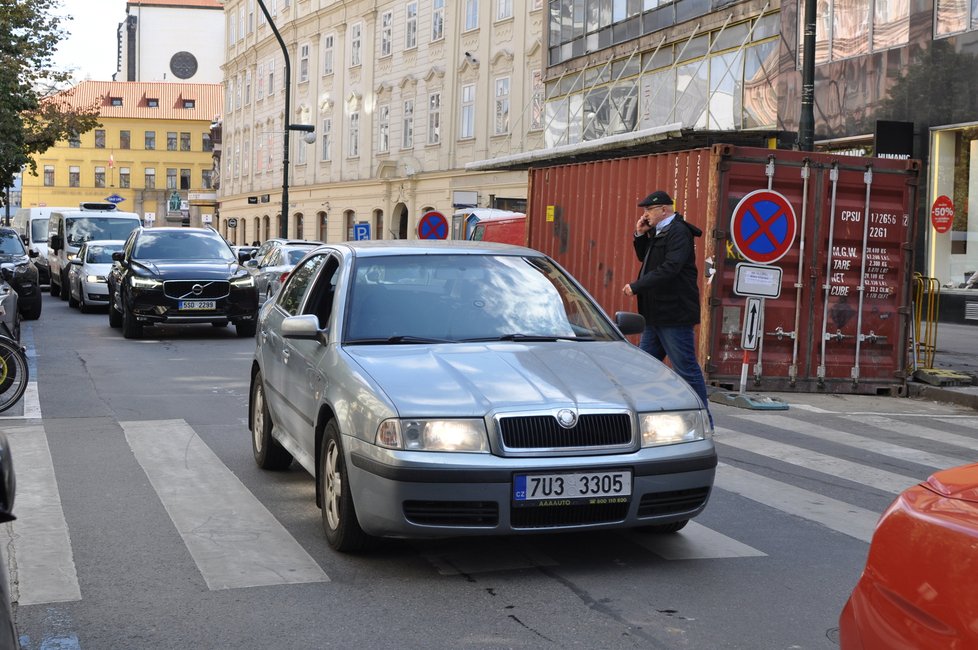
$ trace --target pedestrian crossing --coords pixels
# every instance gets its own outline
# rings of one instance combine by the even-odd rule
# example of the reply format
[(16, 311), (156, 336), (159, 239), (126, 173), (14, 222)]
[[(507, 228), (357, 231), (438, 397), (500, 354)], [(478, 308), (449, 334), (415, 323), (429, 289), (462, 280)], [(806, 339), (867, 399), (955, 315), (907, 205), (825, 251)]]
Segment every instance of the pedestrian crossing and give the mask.
[[(718, 409), (716, 440), (719, 457), (713, 501), (745, 499), (761, 507), (765, 517), (786, 517), (868, 544), (880, 514), (879, 495), (895, 496), (939, 469), (975, 462), (978, 450), (978, 413), (847, 413), (798, 409), (775, 413)], [(119, 422), (128, 445), (210, 591), (330, 581), (328, 569), (311, 556), (324, 557), (325, 539), (317, 538), (322, 547), (307, 550), (224, 463), (184, 419)], [(83, 599), (55, 472), (42, 423), (6, 428), (17, 469), (17, 521), (0, 526), (0, 543), (5, 547), (15, 598), (21, 606)], [(516, 536), (505, 538), (472, 538), (460, 543), (417, 541), (408, 543), (436, 574), (446, 577), (560, 565), (559, 554), (535, 537)], [(778, 546), (757, 549), (739, 538), (745, 531), (716, 523), (728, 519), (708, 516), (714, 505), (677, 535), (653, 535), (629, 530), (610, 534), (633, 549), (664, 561), (759, 561), (784, 551)], [(817, 484), (854, 486), (828, 495), (812, 487)], [(309, 479), (309, 516), (320, 516), (312, 501), (313, 481)], [(242, 453), (250, 455), (245, 435), (241, 436)]]

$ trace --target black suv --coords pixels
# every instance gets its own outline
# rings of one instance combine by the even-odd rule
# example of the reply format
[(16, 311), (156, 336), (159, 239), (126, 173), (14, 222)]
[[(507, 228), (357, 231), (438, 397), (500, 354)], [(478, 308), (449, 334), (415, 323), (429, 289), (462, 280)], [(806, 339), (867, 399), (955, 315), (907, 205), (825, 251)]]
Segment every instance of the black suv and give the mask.
[(164, 228), (138, 228), (131, 233), (122, 251), (111, 254), (114, 264), (107, 278), (109, 297), (109, 322), (112, 327), (122, 327), (125, 338), (139, 338), (145, 325), (209, 323), (220, 328), (234, 322), (239, 337), (255, 336), (258, 298), (252, 277), (244, 268), (224, 239), (213, 229), (168, 227)]
[(0, 227), (0, 265), (12, 267), (7, 281), (18, 294), (18, 308), (23, 319), (28, 320), (35, 320), (40, 317), (42, 306), (38, 270), (33, 261), (38, 254), (34, 251), (28, 251), (16, 229), (5, 227)]

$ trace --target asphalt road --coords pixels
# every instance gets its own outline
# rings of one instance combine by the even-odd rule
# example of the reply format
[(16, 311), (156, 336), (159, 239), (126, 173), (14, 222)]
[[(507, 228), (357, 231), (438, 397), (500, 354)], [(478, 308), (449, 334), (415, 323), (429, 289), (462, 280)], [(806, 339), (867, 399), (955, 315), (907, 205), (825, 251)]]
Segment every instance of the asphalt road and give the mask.
[(37, 385), (20, 406), (0, 416), (0, 425), (10, 438), (18, 473), (17, 521), (0, 527), (0, 543), (11, 571), (17, 626), (26, 649), (203, 648), (682, 648), (701, 649), (834, 648), (839, 613), (863, 566), (875, 520), (896, 494), (937, 469), (971, 461), (978, 446), (978, 413), (967, 408), (906, 398), (791, 394), (787, 411), (747, 411), (713, 404), (721, 463), (714, 492), (706, 512), (677, 536), (621, 532), (390, 542), (365, 555), (338, 555), (325, 544), (311, 478), (297, 466), (281, 474), (261, 471), (254, 465), (246, 423), (248, 373), (254, 340), (236, 338), (232, 328), (149, 329), (145, 340), (128, 341), (108, 325), (105, 313), (83, 315), (46, 296), (42, 318), (24, 327)]

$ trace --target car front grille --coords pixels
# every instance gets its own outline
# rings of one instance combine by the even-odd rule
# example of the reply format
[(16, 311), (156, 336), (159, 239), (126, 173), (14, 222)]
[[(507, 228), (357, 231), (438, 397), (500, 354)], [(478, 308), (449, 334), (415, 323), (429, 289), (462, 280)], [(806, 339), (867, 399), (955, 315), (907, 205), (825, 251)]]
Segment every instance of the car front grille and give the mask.
[(648, 493), (643, 495), (640, 502), (637, 515), (641, 518), (646, 517), (670, 515), (694, 511), (705, 505), (710, 491), (710, 487), (703, 487), (684, 490), (665, 492)]
[[(220, 299), (229, 295), (229, 281), (179, 280), (164, 281), (164, 294), (169, 298), (177, 300), (210, 299)], [(196, 286), (200, 287), (198, 294), (193, 290)]]
[(536, 507), (516, 507), (511, 510), (511, 526), (515, 529), (562, 527), (616, 522), (623, 521), (628, 514), (629, 502), (620, 503), (592, 504), (586, 503), (556, 506)]
[(509, 449), (572, 448), (607, 447), (626, 445), (632, 441), (632, 427), (630, 415), (623, 413), (613, 414), (581, 414), (575, 426), (571, 428), (565, 428), (558, 423), (556, 417), (548, 415), (498, 417), (498, 425), (504, 446)]
[(410, 522), (421, 525), (470, 527), (474, 526), (493, 527), (499, 523), (498, 503), (490, 501), (405, 501), (403, 505), (404, 516)]

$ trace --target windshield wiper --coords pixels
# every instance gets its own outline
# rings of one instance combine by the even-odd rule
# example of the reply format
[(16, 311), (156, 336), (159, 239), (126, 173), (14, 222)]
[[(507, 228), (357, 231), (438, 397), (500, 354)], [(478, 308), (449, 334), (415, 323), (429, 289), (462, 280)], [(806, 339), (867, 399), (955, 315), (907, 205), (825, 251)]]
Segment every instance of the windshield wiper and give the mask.
[(594, 337), (578, 336), (548, 335), (533, 335), (518, 333), (514, 333), (499, 336), (467, 338), (460, 341), (465, 342), (480, 342), (503, 341), (532, 342), (580, 341), (594, 341)]
[(351, 339), (347, 341), (347, 344), (360, 344), (367, 345), (390, 344), (413, 344), (436, 343), (455, 343), (455, 340), (407, 335), (397, 335), (386, 338), (379, 337), (375, 338), (369, 338)]

